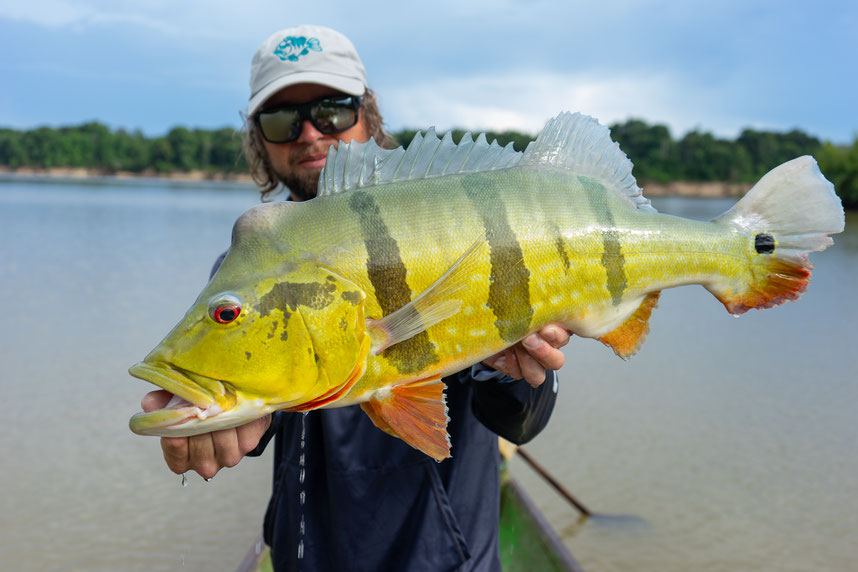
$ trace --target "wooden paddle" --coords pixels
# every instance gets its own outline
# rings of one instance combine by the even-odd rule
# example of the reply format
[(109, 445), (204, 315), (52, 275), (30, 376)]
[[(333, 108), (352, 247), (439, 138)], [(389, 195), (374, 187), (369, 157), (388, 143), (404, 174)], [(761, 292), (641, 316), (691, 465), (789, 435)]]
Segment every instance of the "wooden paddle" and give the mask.
[(521, 447), (517, 447), (516, 452), (562, 496), (586, 517), (592, 516), (591, 511), (581, 503), (545, 469), (528, 453)]
[(593, 516), (591, 511), (581, 503), (529, 454), (523, 448), (501, 438), (499, 438), (499, 448), (502, 456), (508, 460), (517, 452), (537, 473), (582, 514), (587, 517)]

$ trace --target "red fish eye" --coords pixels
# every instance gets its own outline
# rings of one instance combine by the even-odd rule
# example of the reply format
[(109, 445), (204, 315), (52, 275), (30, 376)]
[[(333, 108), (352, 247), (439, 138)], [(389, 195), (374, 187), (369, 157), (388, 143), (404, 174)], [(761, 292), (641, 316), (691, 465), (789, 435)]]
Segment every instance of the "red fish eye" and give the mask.
[(229, 323), (235, 320), (239, 315), (241, 310), (240, 306), (234, 305), (223, 305), (214, 309), (213, 319), (217, 322), (223, 324)]
[(209, 315), (211, 319), (220, 324), (227, 324), (236, 320), (240, 315), (242, 308), (242, 303), (240, 298), (236, 295), (232, 293), (224, 293), (212, 299), (209, 305)]

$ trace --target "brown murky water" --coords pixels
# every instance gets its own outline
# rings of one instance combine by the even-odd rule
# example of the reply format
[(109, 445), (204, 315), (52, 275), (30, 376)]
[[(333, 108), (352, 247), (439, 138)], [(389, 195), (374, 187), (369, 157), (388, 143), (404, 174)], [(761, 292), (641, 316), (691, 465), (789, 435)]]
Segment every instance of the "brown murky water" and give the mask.
[[(858, 387), (856, 347), (858, 340), (858, 236), (853, 215), (833, 248), (814, 258), (818, 270), (802, 302), (733, 319), (702, 287), (666, 291), (652, 319), (650, 336), (639, 355), (625, 363), (595, 341), (575, 339), (568, 347), (558, 406), (549, 428), (528, 449), (594, 512), (635, 518), (600, 517), (584, 522), (521, 461), (512, 468), (587, 570), (853, 570), (858, 559)], [(0, 488), (0, 568), (14, 570), (227, 570), (235, 568), (259, 531), (270, 484), (270, 458), (247, 460), (208, 483), (192, 474), (187, 487), (163, 465), (156, 439), (132, 436), (126, 423), (148, 386), (126, 373), (179, 318), (205, 283), (213, 259), (227, 247), (232, 221), (257, 199), (252, 189), (207, 185), (167, 185), (159, 182), (62, 184), (0, 181), (0, 297), (3, 301), (0, 439), (3, 454)], [(655, 204), (662, 212), (709, 219), (733, 201), (662, 199)]]

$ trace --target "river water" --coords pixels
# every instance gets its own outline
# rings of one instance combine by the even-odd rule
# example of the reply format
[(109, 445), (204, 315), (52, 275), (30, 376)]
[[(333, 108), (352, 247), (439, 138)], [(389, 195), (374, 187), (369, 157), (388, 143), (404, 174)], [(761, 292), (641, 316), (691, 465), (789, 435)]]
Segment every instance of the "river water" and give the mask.
[[(853, 293), (858, 282), (858, 236), (853, 215), (832, 249), (816, 255), (814, 280), (801, 302), (733, 319), (702, 287), (666, 291), (651, 321), (651, 333), (640, 354), (625, 363), (596, 341), (575, 339), (567, 347), (558, 406), (547, 430), (526, 447), (592, 511), (607, 515), (584, 521), (527, 466), (516, 460), (511, 467), (586, 570), (844, 570), (858, 568), (858, 308)], [(4, 321), (0, 327), (2, 408), (0, 416), (0, 569), (13, 570), (232, 570), (258, 535), (270, 487), (270, 458), (248, 459), (207, 483), (192, 474), (187, 487), (163, 465), (157, 439), (131, 435), (126, 421), (150, 386), (126, 374), (182, 315), (205, 283), (213, 260), (228, 246), (231, 226), (238, 214), (258, 201), (255, 191), (242, 185), (165, 183), (155, 180), (63, 182), (2, 179), (0, 183), (0, 291)], [(705, 220), (729, 207), (731, 200), (660, 199), (655, 204), (663, 212)]]

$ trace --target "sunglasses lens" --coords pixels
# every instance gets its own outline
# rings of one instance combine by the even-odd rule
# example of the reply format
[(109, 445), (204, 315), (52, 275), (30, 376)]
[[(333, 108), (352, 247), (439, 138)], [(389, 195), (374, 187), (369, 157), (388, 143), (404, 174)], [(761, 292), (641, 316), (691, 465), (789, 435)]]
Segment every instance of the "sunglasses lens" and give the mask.
[(318, 131), (324, 134), (332, 134), (341, 132), (355, 125), (358, 119), (357, 109), (360, 105), (360, 98), (349, 97), (335, 99), (327, 98), (304, 104), (282, 107), (260, 112), (257, 117), (258, 124), (264, 138), (268, 141), (274, 143), (284, 143), (296, 140), (300, 136), (303, 121), (309, 119)]
[(351, 99), (344, 101), (339, 101), (323, 100), (314, 105), (311, 110), (312, 121), (316, 128), (321, 132), (327, 134), (337, 133), (345, 130), (356, 124), (357, 120), (357, 113), (354, 105)]
[(259, 125), (263, 135), (268, 141), (276, 143), (286, 142), (294, 140), (298, 136), (300, 125), (299, 112), (295, 109), (279, 109), (268, 112), (263, 112), (259, 114)]

